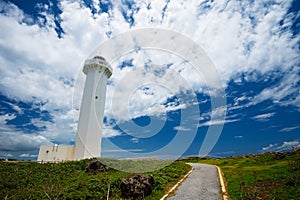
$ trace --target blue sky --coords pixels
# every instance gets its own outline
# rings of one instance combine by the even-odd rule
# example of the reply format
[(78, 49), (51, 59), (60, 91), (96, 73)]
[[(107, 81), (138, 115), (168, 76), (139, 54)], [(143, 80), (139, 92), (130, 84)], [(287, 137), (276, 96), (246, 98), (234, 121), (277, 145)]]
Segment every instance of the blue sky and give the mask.
[[(36, 159), (40, 145), (60, 144), (65, 145), (74, 145), (82, 91), (85, 78), (81, 70), (84, 60), (100, 45), (121, 34), (143, 28), (153, 28), (169, 30), (189, 38), (203, 49), (212, 62), (221, 80), (219, 85), (210, 85), (208, 78), (197, 75), (190, 63), (179, 56), (163, 50), (148, 50), (139, 48), (111, 62), (113, 69), (113, 76), (108, 80), (102, 147), (102, 157), (139, 157), (154, 156), (166, 158), (201, 154), (207, 142), (213, 147), (207, 154), (213, 156), (225, 156), (286, 150), (300, 145), (300, 116), (299, 1), (262, 0), (256, 1), (219, 0), (191, 1), (178, 0), (156, 1), (147, 0), (137, 1), (129, 0), (51, 1), (41, 0), (27, 1), (15, 0), (9, 1), (5, 0), (0, 2), (0, 99), (0, 158)], [(226, 99), (225, 105), (212, 105), (220, 98)], [(167, 46), (174, 42), (171, 38), (164, 41)], [(204, 140), (210, 134), (210, 140)]]

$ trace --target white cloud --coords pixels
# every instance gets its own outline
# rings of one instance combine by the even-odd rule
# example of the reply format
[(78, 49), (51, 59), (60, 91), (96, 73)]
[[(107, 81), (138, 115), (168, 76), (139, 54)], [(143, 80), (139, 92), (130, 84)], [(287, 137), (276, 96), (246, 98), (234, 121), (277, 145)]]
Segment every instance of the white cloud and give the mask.
[(225, 119), (221, 120), (217, 119), (215, 120), (211, 120), (203, 123), (199, 123), (198, 127), (212, 126), (215, 125), (223, 125), (227, 123), (230, 123), (235, 122), (240, 120), (236, 119)]
[[(62, 143), (74, 140), (78, 111), (72, 109), (72, 98), (75, 102), (76, 109), (80, 104), (80, 92), (73, 94), (75, 88), (74, 84), (79, 80), (79, 90), (83, 87), (84, 76), (81, 71), (82, 63), (92, 50), (107, 39), (105, 34), (111, 30), (112, 36), (130, 30), (130, 26), (123, 18), (120, 8), (124, 6), (121, 1), (112, 1), (113, 7), (108, 13), (92, 14), (89, 8), (83, 6), (77, 1), (64, 1), (60, 2), (59, 6), (62, 11), (60, 15), (62, 27), (65, 33), (62, 37), (58, 39), (52, 14), (42, 13), (47, 19), (45, 27), (33, 24), (33, 20), (12, 4), (1, 2), (0, 7), (5, 13), (0, 15), (0, 72), (3, 77), (0, 81), (1, 92), (17, 100), (28, 102), (32, 102), (34, 97), (42, 102), (46, 102), (42, 109), (48, 110), (53, 117), (54, 123), (36, 120), (32, 122), (48, 128), (39, 135), (27, 135), (18, 129), (16, 135), (8, 131), (2, 133), (2, 138), (12, 142), (16, 137), (28, 144), (36, 142), (33, 146), (52, 140), (57, 140)], [(135, 22), (132, 29), (148, 27), (163, 28), (174, 30), (186, 35), (202, 46), (214, 62), (224, 82), (227, 83), (236, 73), (255, 70), (263, 73), (271, 71), (278, 71), (284, 75), (282, 82), (275, 86), (267, 88), (251, 100), (253, 105), (268, 99), (287, 105), (291, 104), (299, 107), (300, 97), (299, 89), (295, 86), (299, 82), (298, 49), (299, 36), (293, 36), (289, 27), (292, 21), (292, 16), (284, 16), (292, 2), (286, 1), (275, 4), (266, 5), (259, 1), (206, 1), (207, 9), (197, 1), (188, 2), (184, 1), (170, 1), (162, 18), (162, 10), (167, 3), (160, 1), (151, 1), (151, 10), (147, 8), (150, 1), (135, 1), (137, 10), (127, 10), (127, 14), (132, 14)], [(201, 90), (205, 81), (196, 76), (191, 67), (187, 65), (180, 69), (183, 65), (180, 59), (162, 53), (156, 57), (154, 64), (161, 65), (174, 61), (173, 71), (169, 70), (161, 77), (148, 76), (148, 80), (160, 81), (161, 85), (173, 85), (172, 90), (156, 86), (150, 88), (154, 95), (148, 95), (138, 88), (133, 94), (129, 93), (134, 86), (142, 81), (147, 76), (137, 76), (122, 86), (123, 92), (115, 95), (119, 109), (109, 114), (111, 106), (107, 100), (106, 113), (124, 120), (128, 120), (128, 108), (130, 117), (149, 115), (158, 115), (172, 110), (183, 109), (188, 106), (183, 102), (166, 106), (166, 100), (191, 86), (195, 90)], [(131, 70), (128, 69), (116, 69), (115, 65), (112, 81), (115, 84)], [(201, 126), (233, 122), (237, 119), (222, 120), (217, 117), (214, 121), (206, 122)], [(134, 60), (136, 66), (141, 66), (150, 54), (146, 54)], [(118, 134), (114, 129), (104, 129), (104, 136), (110, 137)], [(114, 84), (108, 86), (107, 99), (111, 99), (113, 95)], [(187, 83), (178, 82), (174, 77), (178, 71)], [(127, 95), (132, 98), (126, 102), (122, 96)], [(293, 99), (287, 99), (292, 94), (296, 94)], [(244, 99), (236, 99), (237, 104)], [(95, 9), (99, 9), (94, 0)], [(19, 143), (15, 140), (14, 147)], [(13, 108), (18, 111), (17, 107)]]
[(11, 108), (17, 112), (19, 114), (23, 114), (24, 113), (22, 109), (17, 105), (9, 102), (3, 102), (11, 106)]
[(10, 132), (1, 132), (0, 138), (1, 140), (0, 142), (1, 150), (18, 151), (34, 150), (38, 149), (42, 145), (51, 145), (52, 143), (46, 138), (44, 136), (32, 134), (25, 134), (20, 131), (12, 133)]
[(4, 115), (0, 115), (0, 123), (2, 127), (3, 128), (6, 124), (7, 121), (12, 120), (16, 118), (16, 115), (12, 114), (6, 114)]
[(42, 135), (34, 134), (35, 133), (29, 134), (23, 133), (21, 129), (16, 129), (14, 126), (6, 124), (8, 123), (6, 122), (13, 119), (17, 116), (13, 115), (9, 115), (8, 114), (4, 115), (0, 115), (0, 149), (3, 150), (15, 151), (22, 150), (34, 150), (38, 149), (41, 145), (45, 145), (52, 144), (49, 140), (49, 139)]
[(285, 141), (281, 144), (283, 145), (275, 144), (270, 144), (267, 146), (262, 148), (262, 151), (282, 151), (291, 150), (293, 146), (294, 147), (298, 147), (300, 146), (300, 142), (296, 140), (297, 141)]
[(269, 119), (270, 118), (274, 116), (275, 114), (275, 112), (271, 112), (273, 113), (269, 113), (257, 115), (253, 117), (252, 118), (259, 121), (268, 121)]
[(239, 139), (243, 138), (245, 136), (238, 135), (236, 136), (234, 136), (234, 138)]
[(237, 106), (242, 102), (249, 100), (250, 99), (245, 96), (240, 96), (242, 97), (238, 97), (234, 98), (234, 106)]
[(215, 125), (223, 125), (227, 123), (231, 123), (239, 121), (239, 115), (235, 114), (236, 115), (229, 115), (229, 113), (227, 111), (227, 107), (223, 106), (222, 107), (218, 107), (214, 109), (210, 112), (204, 113), (202, 113), (199, 119), (200, 121), (198, 125), (198, 127), (212, 126)]
[(296, 129), (299, 129), (300, 127), (300, 126), (295, 126), (291, 127), (287, 127), (280, 130), (280, 132), (287, 132), (292, 131)]
[[(177, 69), (167, 67), (167, 61), (161, 61), (160, 57), (156, 58), (157, 54), (153, 54), (150, 52), (152, 58), (151, 62), (160, 64), (144, 66), (144, 60), (142, 59), (143, 55), (137, 55), (137, 59), (133, 58), (133, 66), (129, 68), (123, 68), (121, 69), (114, 66), (114, 72), (111, 78), (111, 84), (107, 86), (106, 111), (107, 115), (113, 116), (118, 120), (126, 121), (132, 118), (148, 115), (155, 116), (159, 116), (163, 115), (167, 112), (186, 108), (187, 105), (179, 99), (181, 95), (180, 93), (186, 91), (186, 89), (192, 89), (192, 87), (181, 78), (175, 78), (180, 76)], [(175, 97), (180, 100), (172, 101), (168, 100)], [(129, 60), (132, 58), (128, 56), (123, 60)], [(143, 54), (144, 52), (140, 50), (139, 54)]]
[(31, 158), (35, 158), (38, 156), (34, 154), (24, 153), (26, 154), (20, 154), (19, 157), (26, 157), (29, 158), (27, 157)]
[(183, 126), (177, 126), (173, 128), (174, 130), (181, 131), (189, 131), (192, 129), (188, 128), (187, 128)]
[[(251, 105), (255, 105), (259, 103), (269, 99), (276, 103), (286, 106), (287, 105), (291, 105), (295, 106), (299, 108), (299, 99), (300, 94), (299, 90), (296, 86), (299, 81), (299, 75), (298, 77), (299, 72), (300, 72), (298, 67), (292, 67), (286, 72), (287, 71), (282, 71), (283, 77), (282, 76), (282, 81), (277, 84), (265, 89), (259, 94), (257, 96), (253, 97), (251, 101)], [(287, 98), (290, 96), (295, 96), (291, 98)]]
[(267, 146), (262, 148), (263, 151), (267, 151), (272, 150), (274, 146), (277, 146), (277, 144), (270, 144)]
[(14, 155), (10, 153), (2, 152), (0, 150), (0, 157), (2, 158), (13, 157)]
[(104, 126), (103, 129), (103, 133), (102, 133), (103, 135), (101, 136), (106, 137), (112, 137), (116, 136), (121, 135), (121, 134), (122, 133), (117, 130), (113, 129), (113, 128), (108, 126)]
[(278, 148), (281, 149), (290, 149), (292, 147), (300, 146), (299, 143), (300, 145), (299, 141), (291, 141), (289, 142), (283, 142), (283, 144)]
[(133, 143), (139, 143), (139, 138), (132, 138), (129, 140)]

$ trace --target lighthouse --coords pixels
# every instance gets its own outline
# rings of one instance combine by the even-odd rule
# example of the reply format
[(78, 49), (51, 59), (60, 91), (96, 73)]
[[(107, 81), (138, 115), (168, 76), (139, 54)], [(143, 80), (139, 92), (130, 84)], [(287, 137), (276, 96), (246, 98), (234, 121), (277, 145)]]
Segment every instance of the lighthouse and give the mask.
[(92, 59), (87, 59), (84, 64), (83, 71), (86, 76), (85, 86), (84, 88), (81, 105), (77, 130), (77, 134), (75, 142), (75, 146), (57, 145), (45, 146), (41, 146), (39, 152), (37, 161), (42, 163), (45, 162), (60, 162), (65, 161), (86, 159), (87, 158), (100, 157), (101, 153), (101, 146), (102, 132), (104, 109), (106, 94), (107, 79), (112, 75), (112, 69), (103, 57), (99, 56), (96, 56)]
[(106, 94), (106, 90), (107, 80), (112, 74), (112, 69), (103, 57), (99, 56), (95, 56), (93, 59), (89, 59), (85, 61), (83, 69), (84, 74), (86, 74), (86, 79), (82, 99), (77, 130), (77, 134), (75, 142), (74, 160), (79, 160), (83, 159), (96, 157), (100, 157), (101, 151), (101, 146), (102, 132), (104, 109)]

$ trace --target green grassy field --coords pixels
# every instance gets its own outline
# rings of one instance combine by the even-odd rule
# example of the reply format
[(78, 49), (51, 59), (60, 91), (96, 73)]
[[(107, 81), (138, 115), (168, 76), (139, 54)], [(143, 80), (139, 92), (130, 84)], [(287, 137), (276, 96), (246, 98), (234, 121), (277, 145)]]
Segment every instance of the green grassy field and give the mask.
[[(119, 187), (122, 180), (133, 173), (119, 171), (111, 168), (108, 171), (98, 175), (85, 173), (85, 167), (90, 160), (84, 160), (82, 161), (77, 161), (61, 163), (49, 163), (41, 164), (33, 162), (18, 162), (14, 163), (8, 162), (0, 162), (0, 199), (85, 199), (106, 199), (109, 190), (109, 199), (121, 199), (121, 193)], [(168, 189), (173, 185), (191, 169), (191, 167), (182, 161), (177, 161), (161, 169), (145, 174), (152, 174), (155, 180), (155, 185), (151, 196), (146, 197), (146, 199), (158, 199), (163, 196)], [(127, 169), (131, 166), (141, 165), (142, 161), (134, 161), (126, 160), (125, 165)], [(156, 167), (160, 165), (159, 162), (166, 162), (164, 161), (152, 160), (150, 161), (146, 161), (147, 166), (152, 165)]]
[[(155, 171), (146, 174), (152, 174), (155, 180), (155, 184), (153, 192), (151, 196), (146, 197), (146, 199), (159, 199), (192, 168), (188, 165), (184, 163), (189, 162), (197, 162), (218, 165), (222, 170), (226, 180), (228, 192), (231, 199), (281, 199), (296, 200), (300, 199), (300, 151), (297, 152), (286, 153), (278, 159), (274, 153), (267, 153), (259, 155), (251, 155), (228, 158), (215, 159), (194, 157), (175, 162), (167, 166)], [(121, 181), (133, 173), (120, 171), (110, 168), (108, 171), (98, 175), (85, 173), (85, 167), (90, 160), (79, 161), (60, 163), (55, 164), (51, 163), (40, 164), (33, 162), (0, 162), (0, 199), (106, 199), (109, 189), (109, 199), (121, 199), (121, 193), (119, 188)], [(144, 167), (155, 169), (166, 164), (166, 161), (150, 160), (125, 160), (120, 163), (112, 159), (104, 161), (112, 166), (113, 165), (124, 167), (127, 171), (143, 171)]]
[(282, 158), (278, 159), (275, 158), (275, 153), (268, 153), (257, 155), (251, 155), (228, 158), (217, 159), (199, 158), (190, 158), (185, 161), (196, 162), (218, 165), (222, 170), (226, 179), (229, 196), (233, 199), (243, 199), (247, 200), (254, 199), (261, 199), (265, 200), (269, 199), (296, 200), (300, 200), (300, 151), (289, 153), (284, 153)]

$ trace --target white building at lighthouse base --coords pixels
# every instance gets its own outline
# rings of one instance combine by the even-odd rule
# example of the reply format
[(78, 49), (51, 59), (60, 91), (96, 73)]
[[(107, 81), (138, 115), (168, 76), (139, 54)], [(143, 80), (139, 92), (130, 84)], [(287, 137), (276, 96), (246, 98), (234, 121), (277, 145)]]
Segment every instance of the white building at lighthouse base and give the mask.
[(52, 146), (41, 146), (39, 152), (37, 161), (42, 163), (45, 162), (59, 162), (70, 161), (74, 160), (74, 158), (75, 146), (68, 146), (58, 145), (54, 145)]

